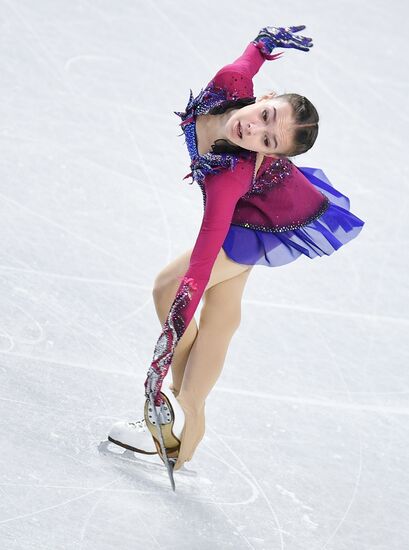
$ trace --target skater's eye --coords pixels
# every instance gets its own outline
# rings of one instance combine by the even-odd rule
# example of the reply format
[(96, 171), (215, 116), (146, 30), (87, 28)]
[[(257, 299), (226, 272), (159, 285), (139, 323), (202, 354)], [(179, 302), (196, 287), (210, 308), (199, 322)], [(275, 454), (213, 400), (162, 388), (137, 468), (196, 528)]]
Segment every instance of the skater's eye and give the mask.
[[(268, 116), (268, 112), (266, 109), (262, 111), (262, 117), (264, 121), (267, 121)], [(269, 141), (267, 135), (264, 138), (264, 144), (267, 149), (269, 145)]]
[[(269, 117), (269, 111), (266, 109), (262, 111), (262, 116), (263, 120), (267, 122), (267, 120)], [(271, 143), (267, 135), (266, 134), (263, 141), (265, 146), (265, 147), (269, 148)], [(276, 109), (277, 108), (273, 107), (273, 120), (277, 119), (276, 118)], [(273, 136), (274, 143), (275, 145), (275, 149), (277, 149), (277, 141), (275, 136)]]

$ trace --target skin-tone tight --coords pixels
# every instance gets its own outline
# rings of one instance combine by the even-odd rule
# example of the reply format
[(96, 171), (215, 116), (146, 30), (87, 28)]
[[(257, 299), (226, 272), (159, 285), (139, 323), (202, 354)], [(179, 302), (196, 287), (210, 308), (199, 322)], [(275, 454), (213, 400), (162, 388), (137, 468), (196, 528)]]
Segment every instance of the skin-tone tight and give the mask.
[[(231, 260), (221, 248), (212, 270), (203, 298), (203, 303), (200, 315), (199, 328), (193, 316), (175, 350), (171, 367), (172, 373), (172, 383), (168, 388), (173, 392), (185, 415), (183, 430), (180, 435), (181, 445), (174, 469), (179, 469), (185, 461), (191, 460), (197, 446), (205, 434), (205, 400), (221, 373), (231, 338), (240, 325), (241, 315), (241, 299), (247, 279), (253, 266), (238, 263)], [(174, 260), (159, 273), (154, 282), (153, 295), (156, 311), (162, 326), (165, 320), (180, 282), (176, 277), (184, 275), (187, 270), (192, 250), (190, 249)]]

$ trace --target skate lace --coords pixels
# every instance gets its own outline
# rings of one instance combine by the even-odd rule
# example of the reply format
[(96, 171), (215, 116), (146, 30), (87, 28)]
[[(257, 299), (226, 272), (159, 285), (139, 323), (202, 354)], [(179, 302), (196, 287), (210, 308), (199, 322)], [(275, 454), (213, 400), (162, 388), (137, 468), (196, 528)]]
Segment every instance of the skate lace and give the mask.
[(144, 417), (142, 420), (138, 420), (133, 422), (129, 422), (129, 426), (130, 425), (135, 428), (144, 429), (145, 429), (146, 425)]

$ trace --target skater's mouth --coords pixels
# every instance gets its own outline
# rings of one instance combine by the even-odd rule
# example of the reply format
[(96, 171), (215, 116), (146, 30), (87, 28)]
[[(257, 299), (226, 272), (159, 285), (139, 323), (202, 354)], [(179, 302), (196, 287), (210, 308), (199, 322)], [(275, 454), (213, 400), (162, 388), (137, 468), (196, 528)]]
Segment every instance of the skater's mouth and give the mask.
[(242, 133), (240, 121), (238, 121), (236, 129), (236, 132), (239, 138), (242, 139)]

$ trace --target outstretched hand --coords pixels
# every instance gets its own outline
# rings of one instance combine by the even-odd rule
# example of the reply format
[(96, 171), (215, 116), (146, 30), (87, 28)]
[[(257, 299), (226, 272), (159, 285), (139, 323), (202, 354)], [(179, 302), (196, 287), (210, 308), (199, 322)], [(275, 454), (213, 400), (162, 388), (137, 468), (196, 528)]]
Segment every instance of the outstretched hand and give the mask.
[(304, 51), (309, 51), (309, 48), (313, 46), (312, 38), (302, 36), (293, 34), (306, 28), (304, 24), (298, 26), (282, 27), (275, 27), (271, 26), (262, 28), (259, 32), (259, 34), (256, 40), (267, 39), (273, 47), (292, 48), (298, 49)]

